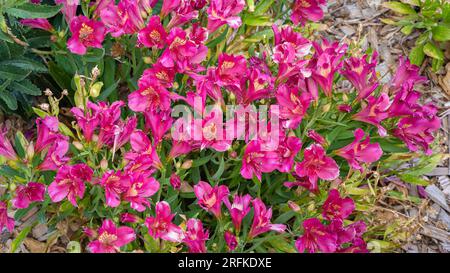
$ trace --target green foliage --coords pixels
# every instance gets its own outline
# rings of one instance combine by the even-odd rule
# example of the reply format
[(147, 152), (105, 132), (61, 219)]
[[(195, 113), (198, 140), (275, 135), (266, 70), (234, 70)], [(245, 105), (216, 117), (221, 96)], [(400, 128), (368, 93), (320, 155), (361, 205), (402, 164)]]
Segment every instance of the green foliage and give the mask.
[(415, 42), (415, 46), (411, 51), (409, 55), (411, 63), (421, 66), (426, 56), (432, 59), (432, 67), (434, 71), (439, 70), (445, 62), (443, 49), (449, 45), (450, 37), (450, 2), (443, 0), (417, 0), (413, 1), (409, 1), (397, 2), (399, 1), (385, 2), (383, 5), (400, 16), (393, 19), (383, 19), (383, 22), (401, 27), (402, 34), (411, 35), (415, 30), (422, 32)]

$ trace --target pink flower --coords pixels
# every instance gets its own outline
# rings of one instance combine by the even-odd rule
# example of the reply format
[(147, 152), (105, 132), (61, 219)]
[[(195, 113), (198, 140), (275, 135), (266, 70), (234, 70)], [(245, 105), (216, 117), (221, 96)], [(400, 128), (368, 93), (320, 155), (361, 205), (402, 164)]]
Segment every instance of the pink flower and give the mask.
[(440, 118), (436, 116), (437, 110), (434, 105), (426, 105), (422, 106), (417, 106), (413, 115), (411, 116), (400, 119), (393, 134), (400, 139), (405, 142), (406, 146), (412, 151), (417, 151), (421, 149), (428, 155), (432, 155), (432, 151), (429, 146), (434, 140), (433, 134), (440, 128), (441, 124)]
[(368, 103), (361, 111), (353, 116), (353, 119), (374, 125), (378, 128), (378, 132), (380, 136), (386, 136), (387, 133), (385, 128), (381, 124), (382, 121), (389, 117), (388, 108), (389, 110), (390, 102), (389, 97), (386, 93), (382, 93), (378, 98), (373, 96), (367, 98)]
[(373, 92), (379, 85), (375, 69), (377, 64), (376, 59), (378, 54), (374, 53), (371, 58), (370, 64), (367, 60), (368, 56), (366, 54), (361, 58), (352, 57), (345, 60), (344, 63), (344, 69), (341, 70), (341, 72), (353, 85), (356, 88), (358, 95), (356, 99), (359, 100), (364, 99), (373, 93)]
[(226, 231), (224, 234), (224, 238), (229, 250), (232, 251), (234, 251), (238, 245), (237, 239), (235, 235), (233, 235), (230, 231)]
[(230, 27), (235, 29), (240, 27), (242, 23), (241, 18), (237, 15), (242, 11), (245, 6), (245, 0), (211, 0), (210, 5), (207, 11), (208, 15), (208, 24), (207, 28), (210, 33), (214, 32), (216, 29), (225, 24), (228, 24)]
[(159, 190), (160, 184), (155, 178), (151, 177), (147, 177), (143, 174), (139, 173), (131, 173), (130, 176), (130, 185), (126, 192), (125, 192), (123, 196), (123, 200), (130, 202), (131, 207), (139, 212), (143, 212), (146, 208), (150, 206), (150, 204), (147, 198), (155, 194)]
[(1, 128), (0, 126), (0, 156), (3, 156), (10, 160), (14, 160), (18, 159), (18, 157), (7, 136), (8, 129), (6, 128)]
[(399, 60), (399, 64), (397, 68), (396, 73), (393, 78), (391, 82), (391, 87), (396, 91), (400, 90), (403, 85), (408, 84), (413, 86), (416, 84), (423, 83), (427, 81), (427, 77), (420, 76), (420, 69), (417, 65), (412, 65), (407, 57), (400, 57)]
[(54, 143), (56, 140), (61, 139), (62, 135), (59, 132), (59, 122), (57, 118), (52, 116), (47, 116), (44, 118), (39, 118), (36, 120), (37, 128), (37, 138), (35, 146), (35, 152), (39, 152)]
[(339, 106), (337, 107), (340, 112), (346, 113), (350, 113), (352, 111), (352, 107), (350, 105), (346, 104), (339, 104), (341, 105), (337, 105)]
[(165, 135), (170, 129), (172, 127), (173, 121), (170, 110), (149, 110), (144, 113), (146, 122), (146, 126), (151, 129), (155, 145), (159, 144), (163, 139)]
[(298, 176), (307, 180), (305, 187), (314, 192), (318, 190), (317, 179), (332, 180), (336, 179), (339, 175), (339, 168), (335, 161), (330, 157), (326, 156), (325, 150), (318, 144), (313, 144), (304, 150), (304, 158), (302, 162), (296, 164), (295, 168), (295, 172)]
[(133, 34), (137, 32), (145, 26), (144, 20), (142, 17), (142, 13), (146, 11), (144, 11), (140, 1), (123, 0), (118, 2), (117, 6), (115, 5), (115, 1), (107, 1), (98, 5), (95, 12), (97, 16), (99, 16), (106, 27), (113, 37), (118, 37), (125, 34)]
[(56, 175), (55, 179), (48, 187), (48, 192), (52, 201), (55, 202), (59, 202), (67, 197), (70, 202), (75, 206), (77, 205), (76, 197), (83, 198), (85, 189), (85, 181), (89, 182), (92, 178), (93, 173), (92, 169), (85, 164), (76, 164), (74, 165), (63, 165), (58, 171)]
[(149, 19), (147, 26), (139, 31), (138, 36), (138, 41), (145, 46), (150, 48), (155, 47), (161, 49), (165, 46), (167, 34), (165, 30), (160, 21), (159, 16), (154, 16)]
[(307, 133), (307, 137), (313, 140), (314, 140), (314, 142), (322, 146), (323, 147), (328, 146), (328, 143), (325, 138), (314, 130), (309, 130)]
[(103, 175), (100, 181), (100, 185), (104, 188), (105, 192), (106, 205), (110, 207), (116, 207), (120, 205), (121, 195), (126, 192), (129, 186), (129, 177), (123, 174), (119, 171), (115, 172), (110, 170)]
[(193, 4), (194, 1), (188, 0), (181, 0), (179, 5), (175, 8), (171, 15), (173, 16), (167, 26), (168, 29), (172, 29), (171, 28), (180, 26), (194, 19), (198, 19), (199, 12)]
[(47, 19), (41, 18), (38, 18), (34, 19), (21, 19), (20, 22), (22, 25), (27, 26), (32, 28), (41, 29), (46, 31), (53, 32), (54, 30), (53, 26), (51, 25)]
[(98, 48), (102, 48), (102, 43), (104, 39), (106, 34), (106, 30), (103, 23), (96, 21), (80, 15), (81, 16), (74, 17), (70, 23), (70, 30), (73, 36), (68, 40), (67, 45), (68, 49), (73, 53), (80, 55), (86, 54), (87, 48), (90, 47)]
[(295, 157), (301, 149), (302, 143), (300, 139), (294, 136), (289, 136), (291, 137), (285, 137), (281, 140), (278, 148), (277, 151), (279, 159), (279, 165), (277, 168), (280, 172), (284, 172), (285, 173), (290, 172), (294, 164), (294, 161)]
[(180, 4), (182, 0), (163, 0), (163, 2), (161, 10), (161, 16), (164, 16), (162, 17), (169, 15), (169, 13), (176, 9)]
[(127, 165), (127, 170), (136, 171), (143, 171), (148, 170), (152, 173), (156, 167), (158, 170), (162, 165), (155, 148), (147, 136), (142, 130), (137, 130), (132, 133), (130, 137), (130, 141), (132, 152), (128, 152), (125, 154), (125, 158), (130, 161)]
[(222, 185), (213, 187), (208, 183), (200, 181), (194, 186), (194, 192), (198, 200), (198, 205), (205, 210), (210, 212), (214, 214), (217, 218), (221, 218), (221, 207), (222, 201), (229, 195), (229, 190), (226, 186)]
[(175, 215), (171, 213), (170, 205), (167, 202), (163, 201), (157, 203), (155, 207), (155, 217), (148, 217), (145, 221), (145, 225), (147, 226), (149, 234), (156, 239), (161, 238), (161, 239), (173, 242), (181, 242), (183, 238), (183, 233), (182, 229), (178, 226), (172, 223), (172, 221)]
[(259, 198), (255, 198), (252, 202), (254, 210), (254, 215), (253, 222), (251, 228), (249, 232), (249, 238), (253, 238), (263, 233), (267, 232), (271, 230), (281, 233), (286, 229), (286, 226), (282, 224), (273, 224), (270, 222), (272, 215), (272, 208), (267, 209), (264, 203)]
[(171, 185), (174, 189), (179, 190), (181, 187), (181, 180), (179, 176), (175, 173), (174, 173), (170, 176), (170, 180), (169, 181)]
[(337, 247), (337, 235), (329, 232), (327, 228), (316, 218), (306, 219), (303, 223), (304, 234), (296, 240), (295, 245), (299, 253), (303, 253), (306, 249), (310, 253), (314, 253), (320, 251), (324, 253), (331, 253), (336, 251)]
[(233, 85), (239, 87), (239, 83), (242, 78), (247, 74), (247, 66), (245, 57), (240, 55), (237, 56), (225, 54), (227, 53), (222, 53), (218, 58), (218, 66), (216, 70), (216, 74), (218, 78), (219, 82), (222, 86)]
[(61, 137), (61, 139), (57, 139), (49, 148), (43, 161), (38, 167), (39, 170), (56, 170), (64, 164), (68, 162), (70, 159), (66, 154), (69, 149), (69, 143), (67, 137)]
[(78, 6), (80, 4), (80, 0), (55, 0), (55, 3), (58, 4), (62, 4), (63, 6), (61, 13), (64, 14), (66, 22), (67, 22), (69, 25), (72, 20), (75, 17)]
[(337, 241), (336, 239), (337, 247), (336, 252), (351, 252), (364, 253), (368, 252), (366, 244), (362, 238), (363, 233), (366, 231), (366, 224), (362, 221), (358, 221), (346, 226), (345, 227), (343, 221), (339, 219), (334, 219), (336, 220), (332, 220), (327, 228), (329, 232), (336, 235)]
[(190, 253), (206, 253), (206, 247), (205, 243), (209, 238), (209, 232), (205, 229), (203, 229), (203, 225), (201, 221), (197, 219), (192, 218), (187, 221), (185, 235), (183, 241), (188, 247)]
[(29, 205), (33, 202), (40, 202), (44, 201), (45, 187), (45, 185), (40, 183), (32, 182), (30, 182), (26, 184), (28, 185), (19, 185), (16, 189), (16, 195), (13, 199), (12, 202), (14, 206), (15, 207), (21, 209), (28, 208)]
[(245, 216), (250, 212), (251, 208), (250, 209), (250, 204), (252, 197), (248, 194), (247, 194), (243, 196), (236, 194), (233, 198), (233, 203), (231, 204), (227, 197), (223, 200), (229, 211), (232, 219), (233, 224), (237, 233), (239, 233), (239, 232), (241, 228), (241, 224)]
[(289, 87), (283, 84), (284, 85), (279, 86), (276, 92), (277, 101), (280, 107), (280, 118), (283, 119), (283, 127), (286, 128), (295, 129), (299, 126), (309, 107), (310, 106), (311, 98), (310, 94), (305, 92), (300, 93), (298, 88), (294, 87)]
[(168, 88), (172, 87), (174, 81), (175, 75), (175, 70), (171, 67), (166, 67), (161, 64), (160, 60), (158, 60), (158, 62), (154, 64), (153, 65), (152, 67), (145, 70), (144, 71), (141, 77), (141, 79), (156, 79), (161, 86)]
[(98, 231), (98, 236), (97, 240), (91, 242), (87, 245), (91, 253), (113, 253), (120, 252), (120, 247), (121, 247), (135, 240), (136, 236), (132, 228), (128, 227), (116, 227), (112, 220), (107, 219), (103, 221), (102, 225)]
[(360, 164), (360, 162), (367, 163), (372, 163), (378, 161), (382, 155), (383, 151), (378, 143), (370, 143), (370, 136), (368, 135), (366, 139), (362, 140), (364, 138), (365, 134), (362, 129), (359, 128), (354, 131), (355, 140), (348, 145), (336, 151), (336, 154), (346, 159), (351, 167), (352, 168), (358, 170), (362, 170), (363, 168)]
[(2, 231), (5, 226), (7, 228), (9, 232), (12, 232), (14, 229), (15, 223), (14, 219), (8, 216), (7, 211), (7, 204), (4, 202), (0, 202), (0, 232)]
[(137, 216), (134, 214), (128, 213), (124, 213), (120, 215), (120, 222), (125, 223), (137, 223), (142, 220)]
[(261, 182), (262, 177), (262, 173), (269, 173), (273, 171), (278, 168), (279, 164), (279, 158), (277, 153), (273, 151), (264, 151), (262, 145), (261, 141), (257, 140), (252, 140), (247, 146), (244, 152), (242, 163), (241, 171), (240, 172), (243, 177), (247, 179), (252, 179), (254, 174)]
[(296, 62), (301, 61), (302, 58), (309, 54), (312, 46), (311, 42), (307, 39), (303, 38), (301, 34), (296, 32), (289, 26), (282, 27), (280, 31), (275, 23), (272, 27), (274, 33), (274, 37), (275, 45), (273, 49), (273, 58), (275, 63), (281, 64), (286, 63), (292, 65)]
[(300, 23), (303, 27), (308, 20), (316, 22), (322, 19), (324, 15), (322, 10), (321, 5), (326, 5), (326, 0), (295, 0), (292, 9), (291, 19), (294, 24), (297, 25)]
[(335, 189), (333, 189), (329, 192), (327, 200), (324, 203), (322, 207), (323, 211), (322, 212), (323, 217), (328, 220), (338, 219), (343, 220), (347, 218), (351, 214), (355, 208), (355, 205), (352, 199), (348, 197), (346, 198), (341, 198), (339, 192)]
[(97, 107), (95, 104), (89, 101), (87, 104), (88, 104), (87, 110), (85, 112), (82, 108), (75, 107), (71, 109), (72, 114), (74, 115), (77, 121), (78, 126), (80, 127), (87, 142), (91, 141), (95, 130), (99, 124), (100, 121), (98, 115), (98, 111), (96, 111)]
[(169, 93), (163, 86), (159, 84), (157, 80), (153, 78), (141, 78), (138, 83), (139, 89), (131, 93), (128, 97), (128, 104), (131, 110), (138, 112), (145, 112), (149, 110), (155, 110), (159, 109), (166, 110), (170, 107), (170, 98)]

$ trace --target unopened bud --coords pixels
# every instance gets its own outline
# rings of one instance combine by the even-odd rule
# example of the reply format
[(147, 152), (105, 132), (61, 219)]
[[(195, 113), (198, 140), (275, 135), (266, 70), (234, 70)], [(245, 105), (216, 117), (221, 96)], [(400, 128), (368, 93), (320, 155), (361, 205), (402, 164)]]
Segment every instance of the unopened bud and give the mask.
[(170, 183), (174, 189), (180, 189), (181, 185), (181, 180), (179, 176), (174, 173), (173, 173), (170, 178)]
[(45, 111), (49, 111), (50, 107), (51, 106), (47, 103), (43, 103), (39, 105), (40, 108)]
[(34, 157), (34, 146), (33, 142), (30, 142), (28, 146), (27, 147), (26, 153), (27, 155), (27, 159), (30, 160)]
[(294, 202), (289, 200), (288, 203), (288, 205), (293, 211), (298, 212), (299, 212), (301, 208)]
[(65, 89), (62, 91), (62, 95), (64, 96), (68, 96), (69, 94), (67, 89)]
[(237, 158), (237, 156), (238, 156), (236, 151), (231, 151), (229, 154), (230, 158), (234, 158), (233, 159)]
[(99, 70), (98, 66), (96, 66), (92, 69), (91, 73), (93, 78), (97, 78), (100, 74), (100, 70)]
[(323, 112), (326, 113), (330, 110), (331, 106), (331, 104), (327, 104), (323, 106), (322, 109)]
[(76, 149), (81, 150), (83, 149), (83, 147), (82, 143), (81, 143), (77, 141), (73, 141), (72, 143), (75, 147)]
[(11, 191), (15, 191), (16, 189), (16, 184), (13, 182), (9, 184), (9, 190)]
[(188, 160), (184, 162), (181, 167), (183, 169), (190, 169), (192, 167), (193, 161), (194, 160)]
[(143, 57), (143, 59), (144, 63), (148, 64), (152, 64), (152, 58), (150, 57)]
[(100, 92), (103, 86), (103, 83), (102, 82), (98, 82), (96, 83), (91, 87), (90, 92), (90, 96), (94, 98), (98, 97), (100, 94)]
[(48, 88), (46, 90), (45, 88), (44, 94), (47, 96), (52, 96), (53, 95), (52, 91)]
[(103, 170), (107, 170), (108, 168), (108, 161), (104, 158), (103, 158), (100, 163), (100, 168)]

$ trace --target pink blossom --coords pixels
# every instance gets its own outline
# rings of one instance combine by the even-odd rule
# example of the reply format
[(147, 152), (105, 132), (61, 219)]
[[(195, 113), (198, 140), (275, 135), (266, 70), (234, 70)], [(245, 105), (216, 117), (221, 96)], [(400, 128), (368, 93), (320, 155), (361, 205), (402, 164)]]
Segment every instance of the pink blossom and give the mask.
[(249, 232), (249, 238), (253, 238), (263, 233), (270, 231), (270, 230), (275, 231), (280, 233), (285, 231), (286, 227), (284, 224), (273, 224), (270, 222), (272, 215), (272, 208), (267, 209), (264, 203), (259, 198), (255, 198), (252, 202), (254, 211), (254, 215), (253, 222), (251, 228)]
[(387, 132), (385, 128), (381, 124), (382, 121), (389, 117), (388, 108), (389, 110), (390, 103), (389, 96), (385, 93), (383, 93), (378, 97), (371, 96), (367, 98), (368, 104), (364, 107), (363, 107), (361, 111), (353, 116), (353, 119), (374, 125), (378, 128), (378, 132), (380, 136), (386, 136)]
[(39, 152), (54, 143), (56, 140), (61, 139), (62, 135), (59, 132), (59, 122), (57, 118), (52, 116), (47, 116), (44, 118), (39, 118), (36, 120), (37, 128), (37, 138), (35, 146), (35, 152)]
[(67, 22), (69, 25), (74, 17), (75, 17), (78, 6), (80, 4), (80, 0), (55, 0), (56, 5), (57, 4), (61, 4), (64, 6), (63, 7), (61, 11), (63, 15), (64, 14), (66, 22)]
[(216, 29), (225, 24), (228, 24), (230, 27), (235, 29), (240, 27), (242, 23), (241, 18), (237, 15), (244, 9), (245, 5), (245, 0), (211, 0), (210, 5), (207, 11), (208, 15), (208, 24), (207, 28), (210, 33), (214, 32)]
[(368, 56), (366, 54), (361, 58), (352, 57), (345, 60), (344, 63), (344, 67), (341, 72), (353, 85), (356, 88), (358, 95), (356, 99), (359, 100), (364, 99), (373, 93), (373, 92), (379, 85), (375, 69), (377, 64), (376, 59), (378, 54), (374, 53), (371, 58), (370, 64), (367, 60)]
[(273, 49), (273, 56), (274, 62), (280, 64), (284, 63), (293, 64), (303, 58), (310, 53), (312, 45), (310, 41), (302, 37), (300, 33), (295, 32), (290, 26), (286, 26), (280, 29), (275, 24), (271, 27), (274, 33), (274, 37), (275, 45)]
[(346, 104), (339, 104), (341, 105), (337, 105), (339, 106), (337, 107), (340, 112), (346, 113), (350, 113), (352, 111), (352, 107), (350, 105)]
[(414, 85), (416, 84), (423, 83), (427, 81), (427, 77), (420, 76), (420, 69), (418, 66), (411, 64), (407, 57), (400, 57), (399, 60), (399, 64), (397, 68), (396, 73), (393, 78), (391, 82), (391, 87), (396, 91), (400, 89), (403, 85), (408, 84)]
[(145, 208), (151, 206), (147, 198), (153, 195), (159, 190), (160, 184), (155, 178), (151, 177), (147, 177), (143, 174), (139, 173), (131, 173), (130, 176), (130, 185), (126, 192), (123, 195), (123, 200), (130, 202), (130, 207), (140, 212), (144, 212)]
[(250, 209), (250, 204), (252, 197), (248, 194), (242, 196), (237, 194), (235, 194), (233, 198), (233, 203), (230, 203), (229, 199), (227, 197), (223, 200), (229, 211), (232, 219), (233, 224), (237, 233), (239, 233), (239, 232), (241, 228), (241, 224), (245, 216), (250, 212), (251, 208)]
[(322, 146), (323, 147), (328, 146), (328, 143), (325, 138), (314, 130), (309, 130), (307, 133), (308, 138), (312, 139), (316, 143)]
[(301, 149), (302, 145), (302, 143), (300, 139), (294, 136), (290, 136), (288, 137), (284, 137), (280, 142), (279, 146), (277, 150), (279, 161), (279, 166), (276, 168), (281, 172), (286, 172), (284, 173), (290, 172), (294, 164), (294, 161), (295, 157)]
[(179, 5), (175, 8), (171, 15), (172, 15), (172, 17), (167, 26), (168, 30), (174, 27), (178, 27), (194, 19), (198, 19), (199, 11), (195, 9), (197, 8), (191, 3), (194, 1), (188, 0), (181, 0)]
[(209, 238), (209, 232), (205, 229), (203, 229), (203, 225), (201, 221), (197, 219), (192, 218), (187, 221), (185, 235), (183, 241), (188, 247), (190, 253), (206, 253), (206, 247), (205, 243)]
[(335, 188), (329, 191), (328, 197), (324, 203), (322, 207), (323, 209), (322, 214), (325, 219), (329, 220), (338, 219), (343, 220), (347, 218), (351, 214), (355, 208), (355, 205), (352, 199), (348, 197), (346, 198), (341, 198), (339, 193)]
[(199, 181), (194, 187), (194, 192), (196, 196), (198, 201), (198, 205), (203, 208), (203, 209), (212, 213), (218, 218), (222, 217), (221, 216), (221, 205), (223, 200), (228, 196), (229, 192), (229, 188), (223, 185), (211, 187), (211, 184), (201, 181)]
[(0, 156), (3, 156), (7, 158), (7, 159), (14, 160), (18, 159), (18, 157), (7, 136), (8, 129), (6, 128), (1, 128), (0, 126)]
[(150, 48), (155, 47), (161, 49), (165, 46), (167, 34), (165, 30), (160, 21), (159, 16), (154, 16), (149, 19), (147, 26), (139, 31), (138, 36), (138, 41), (145, 46)]
[(72, 19), (70, 23), (70, 30), (73, 36), (68, 40), (67, 45), (68, 49), (73, 53), (81, 55), (85, 55), (88, 47), (98, 48), (102, 48), (102, 43), (105, 37), (106, 33), (105, 27), (102, 23), (98, 21), (92, 20), (84, 16), (80, 15)]
[(261, 182), (262, 177), (262, 173), (269, 173), (273, 171), (278, 168), (279, 164), (279, 159), (278, 154), (274, 151), (264, 151), (260, 140), (254, 140), (249, 143), (245, 149), (242, 161), (242, 165), (240, 173), (244, 178), (248, 179), (252, 179), (254, 174)]
[(321, 5), (326, 5), (326, 0), (295, 0), (292, 8), (291, 21), (296, 25), (301, 24), (303, 27), (308, 20), (316, 22), (322, 19), (324, 15)]
[(92, 178), (93, 173), (92, 169), (85, 164), (77, 164), (73, 165), (63, 165), (58, 171), (56, 175), (55, 179), (48, 187), (48, 192), (52, 201), (55, 202), (59, 202), (67, 197), (70, 202), (75, 206), (77, 206), (77, 202), (76, 197), (83, 198), (85, 190), (85, 182), (89, 182)]
[(220, 84), (223, 86), (233, 85), (238, 87), (240, 81), (247, 73), (247, 66), (245, 57), (238, 55), (238, 56), (226, 54), (227, 53), (222, 53), (218, 58), (218, 66), (216, 70), (216, 74), (218, 78)]
[(16, 189), (16, 195), (13, 199), (12, 202), (14, 206), (15, 207), (21, 209), (28, 208), (29, 205), (33, 202), (40, 202), (44, 201), (45, 187), (45, 185), (41, 183), (31, 182), (30, 182), (25, 185), (19, 185)]
[(102, 225), (98, 231), (98, 236), (97, 240), (91, 242), (87, 245), (91, 253), (113, 253), (120, 252), (120, 247), (121, 247), (135, 240), (136, 236), (132, 228), (128, 227), (116, 227), (112, 220), (107, 219), (103, 221)]
[(170, 177), (169, 181), (171, 185), (174, 189), (179, 190), (181, 187), (181, 180), (179, 176), (175, 173), (173, 173)]
[(230, 231), (226, 231), (224, 234), (224, 238), (229, 250), (232, 251), (234, 251), (238, 245), (237, 239), (235, 235), (233, 235)]
[(66, 154), (69, 149), (69, 143), (67, 137), (61, 137), (61, 139), (58, 139), (49, 147), (45, 157), (41, 164), (38, 167), (39, 170), (56, 170), (64, 164), (68, 162), (70, 159)]
[(309, 253), (314, 253), (320, 251), (324, 253), (331, 253), (336, 251), (337, 247), (337, 235), (329, 232), (327, 228), (316, 218), (306, 219), (303, 223), (304, 234), (296, 240), (295, 245), (299, 253), (303, 253), (306, 249)]
[(346, 159), (351, 167), (352, 168), (358, 170), (362, 170), (363, 168), (360, 164), (360, 162), (367, 163), (372, 163), (378, 161), (382, 155), (383, 151), (378, 143), (370, 143), (370, 138), (369, 134), (365, 140), (363, 140), (365, 135), (364, 131), (359, 128), (354, 131), (355, 138), (353, 142), (346, 146), (336, 151), (336, 154)]
[(7, 209), (7, 204), (4, 202), (0, 202), (0, 232), (2, 231), (5, 226), (7, 228), (9, 232), (12, 232), (14, 229), (15, 223), (14, 219), (8, 216)]
[(32, 28), (41, 29), (49, 32), (53, 32), (54, 30), (53, 26), (51, 25), (47, 19), (41, 18), (38, 18), (34, 19), (21, 19), (20, 22), (22, 25), (27, 26)]
[(91, 141), (95, 130), (99, 124), (100, 121), (98, 115), (98, 111), (96, 111), (97, 108), (95, 104), (89, 101), (87, 104), (88, 106), (86, 110), (86, 111), (78, 107), (75, 107), (71, 109), (72, 114), (74, 115), (77, 121), (77, 125), (80, 127), (87, 142)]
[(128, 213), (124, 213), (120, 215), (120, 222), (125, 223), (137, 223), (142, 220), (137, 216), (134, 214)]
[(110, 207), (116, 207), (120, 205), (121, 197), (122, 194), (125, 193), (130, 185), (129, 177), (125, 174), (123, 174), (119, 171), (115, 172), (111, 170), (105, 172), (100, 181), (100, 185), (104, 188), (105, 192), (106, 205)]
[(330, 157), (327, 156), (322, 146), (318, 144), (313, 144), (304, 150), (304, 158), (302, 162), (296, 164), (295, 169), (295, 173), (301, 178), (307, 179), (303, 185), (304, 186), (314, 192), (318, 190), (317, 179), (332, 180), (336, 179), (339, 175), (339, 168), (335, 161)]
[(169, 13), (176, 9), (180, 4), (182, 0), (163, 0), (163, 2), (161, 10), (161, 16), (164, 16), (162, 17), (169, 15)]
[(152, 67), (145, 70), (144, 71), (141, 77), (142, 80), (147, 79), (156, 79), (160, 85), (161, 85), (166, 88), (168, 88), (172, 87), (174, 81), (175, 75), (175, 71), (173, 67), (166, 67), (158, 60)]
[(152, 110), (150, 109), (144, 113), (146, 123), (146, 127), (150, 128), (153, 138), (155, 145), (159, 144), (163, 139), (166, 134), (171, 128), (173, 123), (173, 119), (171, 115), (172, 114), (170, 110)]
[(131, 110), (138, 112), (144, 112), (150, 110), (155, 110), (159, 109), (166, 110), (170, 107), (170, 98), (169, 93), (163, 86), (159, 84), (157, 80), (153, 78), (141, 78), (138, 84), (139, 85), (139, 89), (131, 93), (128, 97), (128, 104)]
[(178, 226), (172, 223), (172, 221), (175, 215), (171, 213), (170, 205), (167, 202), (163, 201), (157, 203), (155, 207), (155, 217), (148, 217), (145, 221), (145, 225), (147, 226), (149, 234), (156, 239), (161, 238), (161, 239), (173, 242), (181, 242), (183, 238), (183, 233), (182, 229)]
[(289, 87), (285, 85), (281, 85), (276, 92), (277, 101), (280, 107), (280, 118), (283, 119), (283, 127), (292, 129), (296, 129), (300, 124), (303, 118), (306, 114), (311, 102), (311, 97), (309, 93), (304, 92), (300, 93), (298, 88), (293, 87)]

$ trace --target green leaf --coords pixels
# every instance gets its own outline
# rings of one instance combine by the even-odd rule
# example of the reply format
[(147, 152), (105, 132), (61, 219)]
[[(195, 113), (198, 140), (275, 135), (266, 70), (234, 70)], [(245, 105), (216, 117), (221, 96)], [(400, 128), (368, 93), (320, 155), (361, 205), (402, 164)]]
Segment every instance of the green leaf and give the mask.
[(250, 26), (270, 26), (274, 23), (271, 21), (271, 17), (267, 16), (258, 15), (250, 14), (245, 14), (242, 19), (243, 19), (243, 23)]
[(45, 65), (36, 61), (30, 59), (22, 58), (20, 59), (8, 60), (0, 62), (0, 66), (7, 65), (11, 65), (25, 70), (29, 70), (37, 72), (46, 72), (48, 71)]
[(225, 158), (221, 157), (218, 170), (216, 172), (213, 176), (212, 179), (216, 181), (221, 177), (223, 173), (225, 168), (225, 164), (224, 159)]
[(267, 38), (268, 39), (272, 38), (274, 35), (273, 30), (271, 29), (266, 29), (255, 33), (249, 37), (244, 40), (245, 42), (250, 43), (255, 43)]
[(404, 3), (393, 1), (391, 2), (386, 2), (382, 4), (384, 7), (389, 9), (395, 12), (402, 14), (408, 14), (406, 15), (416, 14), (416, 11), (409, 5)]
[(5, 9), (5, 12), (12, 16), (19, 18), (49, 18), (55, 16), (60, 10), (62, 6), (60, 5), (55, 6), (45, 5), (40, 5), (28, 3), (15, 7)]
[(27, 79), (26, 79), (19, 82), (12, 82), (9, 88), (22, 93), (34, 96), (38, 96), (41, 95), (41, 90), (35, 85), (30, 81)]
[(417, 176), (412, 175), (408, 174), (402, 174), (404, 175), (400, 175), (400, 178), (405, 182), (417, 185), (425, 186), (429, 185), (429, 181), (423, 179)]
[(410, 35), (414, 29), (414, 25), (406, 25), (408, 26), (404, 26), (401, 30), (402, 33), (406, 35)]
[(0, 65), (0, 78), (6, 79), (15, 80), (19, 81), (25, 79), (31, 72), (30, 70), (26, 70), (15, 66), (10, 64), (11, 65)]
[(409, 58), (412, 64), (419, 66), (422, 65), (425, 55), (423, 50), (424, 46), (415, 46), (411, 51), (409, 55)]
[(212, 48), (221, 43), (226, 38), (229, 28), (227, 25), (226, 27), (223, 31), (218, 37), (213, 40), (210, 41), (206, 43), (206, 45), (208, 48)]
[(259, 2), (256, 6), (254, 13), (256, 15), (260, 15), (265, 13), (273, 4), (275, 0), (261, 0), (263, 1), (259, 1)]
[(35, 114), (36, 113), (39, 117), (43, 118), (47, 116), (49, 114), (44, 111), (40, 109), (33, 107), (32, 108)]
[(17, 236), (12, 242), (11, 245), (10, 253), (15, 253), (18, 248), (31, 230), (32, 228), (31, 224), (30, 226), (25, 227)]
[(13, 40), (10, 38), (12, 37), (10, 37), (2, 31), (0, 29), (0, 40), (1, 40), (5, 41), (9, 43), (13, 43)]
[(0, 93), (0, 95), (1, 99), (5, 102), (9, 109), (13, 110), (17, 110), (18, 106), (16, 97), (10, 92), (6, 90), (6, 91)]
[(436, 41), (440, 42), (449, 41), (450, 39), (450, 26), (438, 25), (432, 29), (433, 39)]
[(435, 59), (442, 60), (444, 59), (444, 54), (440, 48), (439, 48), (434, 44), (430, 42), (429, 42), (424, 46), (423, 50), (426, 55)]
[(26, 146), (27, 142), (22, 132), (19, 131), (16, 133), (14, 145), (15, 150), (20, 158), (25, 158), (26, 154)]

